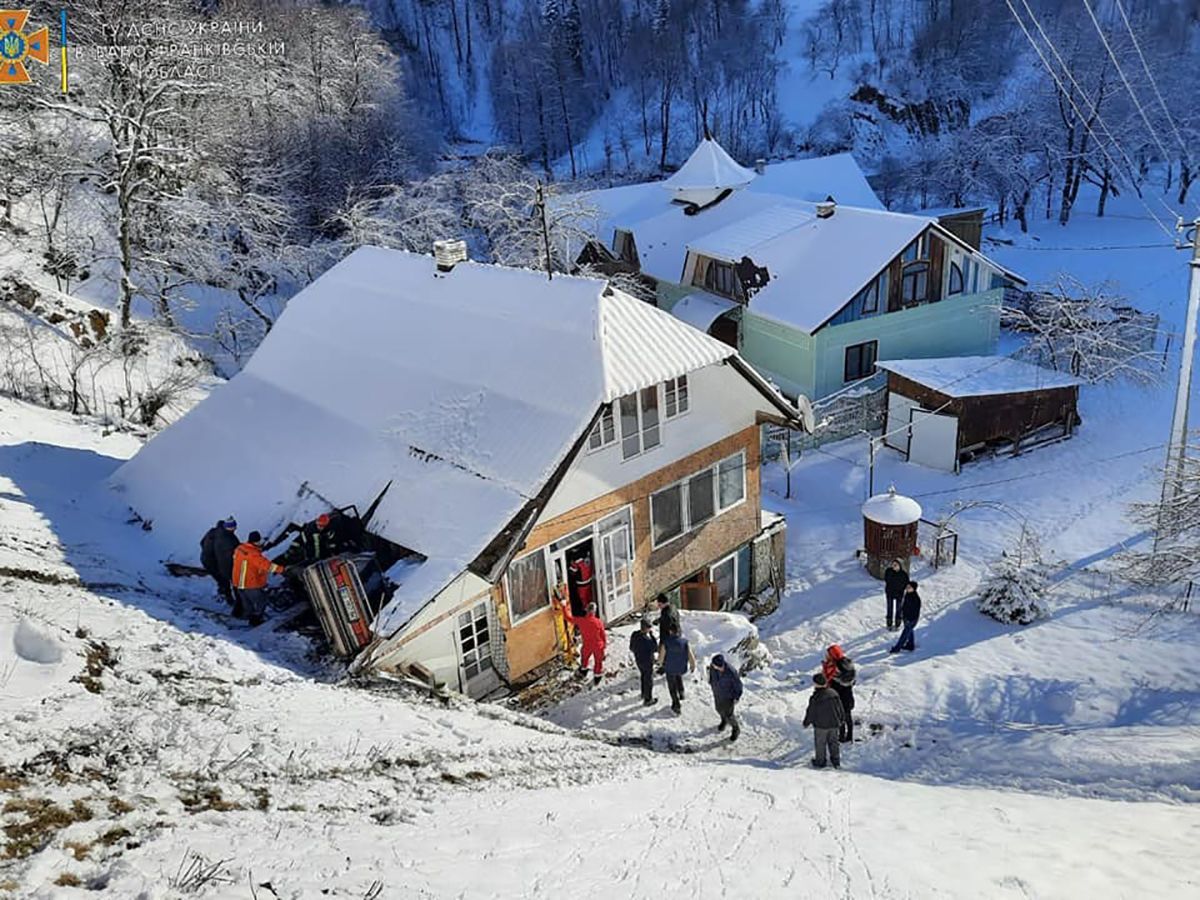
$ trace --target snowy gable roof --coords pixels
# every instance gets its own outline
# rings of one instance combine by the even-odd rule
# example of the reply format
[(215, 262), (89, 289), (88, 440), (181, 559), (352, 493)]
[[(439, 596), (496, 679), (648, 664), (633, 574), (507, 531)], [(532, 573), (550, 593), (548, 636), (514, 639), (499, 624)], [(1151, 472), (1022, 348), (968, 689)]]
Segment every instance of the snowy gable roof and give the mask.
[(312, 516), (323, 501), (364, 507), (392, 482), (370, 525), (373, 532), (429, 558), (424, 572), (455, 573), (467, 567), (543, 486), (591, 420), (600, 402), (731, 356), (733, 349), (622, 293), (606, 293), (605, 282), (469, 263), (439, 274), (431, 257), (365, 247), (352, 254), (295, 297), (243, 371), (149, 443), (113, 477), (115, 483), (171, 550), (194, 554), (199, 534), (217, 518), (233, 512), (245, 533), (254, 528), (269, 534), (293, 518)]
[(877, 367), (954, 398), (1019, 393), (1077, 386), (1082, 383), (1078, 378), (1007, 357), (968, 356), (939, 358), (878, 361)]
[(829, 156), (792, 160), (769, 164), (749, 188), (753, 191), (784, 196), (794, 199), (815, 202), (823, 201), (831, 195), (838, 204), (871, 209), (884, 208), (852, 154), (842, 153)]
[(810, 333), (825, 323), (911, 242), (933, 223), (933, 219), (874, 210), (866, 210), (838, 205), (831, 216), (822, 219), (816, 216), (756, 246), (747, 246), (736, 258), (747, 254), (758, 265), (768, 269), (772, 280), (751, 298), (750, 307), (754, 313)]
[(712, 137), (705, 137), (680, 169), (660, 184), (668, 191), (671, 199), (687, 203), (707, 204), (725, 190), (734, 190), (750, 184), (756, 177), (755, 172), (740, 165)]

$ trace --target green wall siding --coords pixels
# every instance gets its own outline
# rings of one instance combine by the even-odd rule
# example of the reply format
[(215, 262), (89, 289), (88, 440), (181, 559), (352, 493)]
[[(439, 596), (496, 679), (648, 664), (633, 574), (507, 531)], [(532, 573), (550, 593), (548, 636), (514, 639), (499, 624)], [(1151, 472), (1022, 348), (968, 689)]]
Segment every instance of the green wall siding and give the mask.
[(843, 387), (845, 347), (876, 339), (879, 360), (992, 354), (997, 346), (999, 330), (998, 310), (1004, 291), (994, 290), (966, 296), (957, 296), (940, 302), (820, 329), (814, 336), (759, 317), (747, 310), (742, 322), (742, 356), (778, 382), (785, 391), (803, 393), (815, 401)]

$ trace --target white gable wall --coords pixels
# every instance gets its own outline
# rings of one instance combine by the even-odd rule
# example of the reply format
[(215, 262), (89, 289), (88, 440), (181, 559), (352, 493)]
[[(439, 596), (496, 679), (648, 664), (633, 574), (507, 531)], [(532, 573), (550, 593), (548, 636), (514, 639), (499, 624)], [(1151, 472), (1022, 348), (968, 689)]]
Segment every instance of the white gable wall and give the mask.
[[(589, 452), (584, 448), (572, 463), (538, 520), (540, 524), (668, 466), (754, 424), (759, 410), (778, 413), (753, 386), (733, 366), (716, 364), (689, 373), (689, 412), (672, 419), (661, 419), (661, 445), (628, 460), (622, 460), (618, 413), (617, 419), (618, 441), (597, 451)], [(660, 387), (660, 416), (665, 414)]]

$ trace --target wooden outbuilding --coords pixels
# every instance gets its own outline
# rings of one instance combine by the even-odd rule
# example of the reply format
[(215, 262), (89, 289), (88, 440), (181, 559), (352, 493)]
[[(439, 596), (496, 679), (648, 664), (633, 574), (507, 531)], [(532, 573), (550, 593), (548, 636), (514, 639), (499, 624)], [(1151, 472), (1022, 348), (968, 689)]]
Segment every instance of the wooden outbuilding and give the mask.
[(1006, 357), (965, 357), (881, 361), (877, 366), (888, 373), (887, 413), (884, 427), (885, 444), (904, 453), (911, 462), (956, 472), (960, 464), (982, 453), (1019, 453), (1036, 446), (1070, 437), (1080, 422), (1077, 410), (1079, 379)]
[(893, 560), (899, 560), (905, 571), (909, 569), (911, 558), (917, 551), (918, 541), (918, 526), (923, 510), (917, 501), (897, 493), (893, 485), (886, 493), (874, 495), (865, 502), (862, 508), (864, 527), (864, 543), (868, 571), (874, 578), (883, 579), (885, 570)]

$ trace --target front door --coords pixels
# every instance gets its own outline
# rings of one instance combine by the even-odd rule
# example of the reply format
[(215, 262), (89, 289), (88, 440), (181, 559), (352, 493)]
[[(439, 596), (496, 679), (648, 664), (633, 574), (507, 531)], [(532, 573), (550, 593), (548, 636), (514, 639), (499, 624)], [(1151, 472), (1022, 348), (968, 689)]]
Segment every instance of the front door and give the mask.
[(630, 538), (628, 526), (620, 526), (607, 532), (601, 536), (603, 598), (605, 619), (610, 622), (630, 613), (633, 607), (632, 561), (630, 551)]
[(488, 611), (490, 602), (486, 600), (460, 613), (457, 620), (457, 634), (456, 639), (459, 651), (462, 689), (466, 695), (477, 698), (486, 694), (499, 685), (499, 677), (495, 670), (491, 654), (491, 633)]

